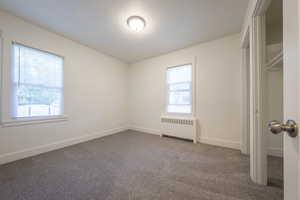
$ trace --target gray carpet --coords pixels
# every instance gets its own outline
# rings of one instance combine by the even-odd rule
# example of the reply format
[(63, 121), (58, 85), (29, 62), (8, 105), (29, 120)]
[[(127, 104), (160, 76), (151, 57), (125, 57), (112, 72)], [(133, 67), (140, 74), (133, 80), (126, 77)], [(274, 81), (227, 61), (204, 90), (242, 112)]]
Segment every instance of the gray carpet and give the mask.
[(128, 200), (171, 200), (276, 200), (283, 199), (283, 190), (279, 187), (270, 187), (256, 185), (251, 182), (249, 176), (249, 157), (241, 155), (239, 151), (202, 144), (195, 145), (189, 142), (130, 131), (121, 133), (84, 143), (0, 166), (0, 200), (7, 200)]
[(283, 189), (283, 158), (271, 156), (269, 156), (268, 159), (268, 184), (271, 186), (275, 187), (279, 187)]

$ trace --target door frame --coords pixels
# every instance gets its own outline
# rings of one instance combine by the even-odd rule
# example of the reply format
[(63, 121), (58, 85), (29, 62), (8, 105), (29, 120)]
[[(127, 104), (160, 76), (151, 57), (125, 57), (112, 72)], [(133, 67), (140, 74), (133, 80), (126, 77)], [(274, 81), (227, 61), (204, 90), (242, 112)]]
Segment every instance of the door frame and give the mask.
[[(250, 76), (250, 92), (250, 99), (247, 99), (247, 93), (242, 91), (243, 96), (242, 105), (243, 106), (242, 113), (242, 120), (243, 124), (242, 127), (241, 147), (242, 153), (250, 154), (250, 175), (253, 182), (263, 185), (267, 185), (267, 150), (266, 146), (267, 142), (267, 138), (265, 134), (266, 122), (265, 115), (263, 114), (265, 109), (265, 99), (263, 95), (266, 88), (265, 79), (265, 72), (264, 68), (266, 56), (265, 53), (266, 44), (265, 31), (265, 14), (272, 0), (250, 0), (242, 32), (241, 44), (242, 54), (242, 66), (243, 77), (245, 74), (245, 69), (250, 66), (250, 73), (245, 75)], [(246, 53), (247, 43), (250, 47), (250, 65), (246, 62)], [(243, 78), (242, 83), (242, 89), (244, 90), (247, 85), (247, 79)], [(250, 101), (250, 112), (245, 110), (248, 105), (248, 101)], [(250, 127), (250, 131), (246, 130)]]
[[(4, 55), (3, 57), (4, 47), (4, 42), (2, 34), (3, 34), (2, 30), (0, 28), (0, 111), (1, 114), (2, 113), (2, 108), (3, 92), (2, 94), (3, 88), (3, 61)], [(3, 121), (2, 117), (3, 117), (0, 113), (0, 127), (1, 126)]]
[(249, 131), (250, 125), (250, 108), (249, 110), (250, 104), (250, 92), (249, 88), (250, 82), (250, 69), (249, 71), (250, 65), (250, 44), (249, 27), (247, 27), (247, 29), (245, 33), (244, 38), (242, 41), (241, 50), (242, 58), (241, 75), (241, 79), (242, 87), (241, 85), (242, 92), (241, 90), (242, 98), (241, 110), (242, 120), (242, 128), (241, 133), (242, 131), (241, 140), (241, 152), (244, 154), (249, 155), (250, 153), (250, 129)]

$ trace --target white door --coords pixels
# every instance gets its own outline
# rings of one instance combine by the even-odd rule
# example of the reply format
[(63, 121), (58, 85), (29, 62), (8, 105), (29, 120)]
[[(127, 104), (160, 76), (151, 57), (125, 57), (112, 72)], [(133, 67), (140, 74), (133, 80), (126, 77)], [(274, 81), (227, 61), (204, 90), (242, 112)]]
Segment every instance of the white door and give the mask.
[[(298, 125), (300, 125), (300, 0), (283, 0), (283, 38), (284, 60), (284, 65), (283, 69), (284, 77), (284, 122), (289, 119), (295, 120)], [(299, 145), (300, 139), (299, 135), (294, 138), (290, 137), (288, 134), (284, 133), (284, 200), (300, 200), (300, 170)]]

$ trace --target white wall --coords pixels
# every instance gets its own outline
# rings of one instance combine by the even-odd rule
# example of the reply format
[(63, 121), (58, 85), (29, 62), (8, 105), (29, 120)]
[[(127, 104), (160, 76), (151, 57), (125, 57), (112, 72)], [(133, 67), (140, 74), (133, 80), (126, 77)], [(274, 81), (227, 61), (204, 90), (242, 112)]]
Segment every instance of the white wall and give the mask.
[(65, 81), (65, 113), (68, 117), (67, 121), (51, 123), (47, 123), (13, 127), (0, 127), (0, 163), (7, 162), (16, 159), (79, 142), (88, 139), (123, 130), (127, 123), (127, 80), (128, 65), (125, 64), (113, 58), (102, 54), (94, 50), (53, 33), (26, 22), (21, 19), (0, 11), (0, 29), (2, 32), (3, 44), (3, 60), (1, 61), (3, 69), (3, 73), (1, 77), (2, 87), (2, 104), (1, 116), (3, 121), (10, 120), (9, 109), (9, 100), (10, 58), (10, 46), (12, 41), (16, 41), (33, 47), (52, 52), (61, 55), (65, 57), (64, 75)]
[(129, 104), (130, 127), (134, 129), (158, 134), (160, 125), (160, 117), (164, 111), (165, 93), (165, 72), (167, 67), (173, 66), (186, 63), (194, 63), (195, 57), (197, 57), (196, 74), (196, 116), (200, 125), (198, 133), (199, 139), (202, 142), (214, 144), (236, 148), (240, 148), (241, 126), (241, 115), (240, 111), (241, 107), (241, 71), (240, 73), (241, 64), (240, 35), (236, 34), (213, 41), (208, 42), (157, 57), (145, 60), (134, 64), (129, 67)]

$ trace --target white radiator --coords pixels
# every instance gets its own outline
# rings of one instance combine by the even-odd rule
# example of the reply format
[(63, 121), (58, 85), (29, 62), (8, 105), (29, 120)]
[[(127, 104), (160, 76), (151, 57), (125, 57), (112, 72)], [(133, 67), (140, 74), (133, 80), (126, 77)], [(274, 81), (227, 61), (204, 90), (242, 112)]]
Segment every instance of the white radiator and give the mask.
[(171, 136), (179, 138), (187, 139), (192, 140), (195, 144), (197, 141), (196, 120), (195, 118), (187, 117), (175, 117), (165, 116), (161, 116), (161, 136), (165, 135), (167, 136)]

